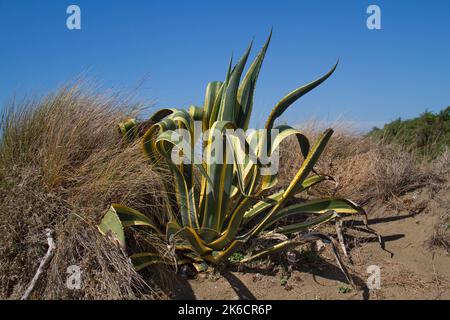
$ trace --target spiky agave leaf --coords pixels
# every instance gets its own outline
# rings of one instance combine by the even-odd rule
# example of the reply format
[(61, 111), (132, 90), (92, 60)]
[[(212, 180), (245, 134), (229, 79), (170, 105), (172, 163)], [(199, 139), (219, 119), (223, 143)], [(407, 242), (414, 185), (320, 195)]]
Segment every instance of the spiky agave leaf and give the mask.
[[(178, 262), (190, 261), (197, 264), (204, 262), (217, 263), (223, 261), (248, 240), (271, 228), (277, 223), (276, 232), (285, 234), (302, 233), (301, 242), (319, 238), (326, 240), (326, 236), (308, 233), (310, 228), (345, 215), (365, 214), (362, 208), (346, 199), (321, 199), (285, 206), (294, 196), (325, 180), (332, 180), (330, 176), (316, 174), (314, 167), (325, 148), (333, 132), (330, 128), (325, 131), (312, 148), (307, 138), (301, 131), (285, 125), (274, 127), (275, 122), (294, 102), (326, 80), (336, 69), (337, 64), (324, 76), (291, 92), (276, 105), (270, 114), (266, 123), (267, 134), (256, 131), (244, 138), (226, 134), (229, 129), (247, 129), (253, 108), (253, 97), (258, 76), (271, 38), (271, 34), (241, 80), (252, 44), (234, 67), (231, 59), (224, 82), (211, 82), (207, 85), (203, 106), (191, 106), (188, 111), (177, 109), (163, 109), (156, 112), (151, 118), (153, 124), (142, 137), (143, 151), (154, 164), (163, 159), (172, 172), (179, 210), (178, 214), (170, 217), (170, 221), (164, 226), (156, 226), (145, 216), (131, 209), (114, 205), (105, 216), (99, 228), (104, 233), (109, 230), (124, 244), (123, 227), (134, 226), (147, 227), (160, 236), (165, 229), (165, 237), (169, 246), (175, 249)], [(286, 189), (273, 192), (278, 182), (277, 173), (267, 173), (261, 157), (266, 149), (269, 157), (274, 154), (281, 143), (289, 137), (295, 137), (303, 156), (303, 163)], [(202, 146), (207, 158), (195, 162), (194, 145), (194, 121), (202, 121), (201, 129), (206, 137)], [(188, 130), (192, 140), (184, 143), (181, 153), (190, 163), (175, 163), (171, 157), (174, 148), (179, 147), (180, 137), (176, 132), (180, 129)], [(134, 255), (132, 259), (139, 268), (166, 261), (157, 257), (153, 252)], [(272, 253), (295, 243), (295, 239), (287, 241), (265, 249), (264, 253)], [(194, 170), (198, 170), (201, 180), (198, 196), (195, 187)], [(226, 147), (224, 155), (214, 149), (214, 142)], [(295, 223), (278, 225), (289, 217), (296, 217)], [(277, 129), (273, 137), (270, 129)]]

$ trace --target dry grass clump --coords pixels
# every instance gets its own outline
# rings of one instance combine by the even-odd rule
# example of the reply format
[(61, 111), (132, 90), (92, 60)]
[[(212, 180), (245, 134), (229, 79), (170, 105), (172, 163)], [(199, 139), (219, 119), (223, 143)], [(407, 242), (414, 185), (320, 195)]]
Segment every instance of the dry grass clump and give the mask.
[[(41, 277), (31, 297), (38, 299), (119, 299), (150, 298), (156, 295), (155, 284), (165, 280), (168, 270), (155, 267), (153, 279), (145, 281), (134, 269), (124, 254), (106, 238), (101, 236), (95, 227), (110, 203), (121, 203), (140, 210), (157, 219), (162, 219), (169, 199), (165, 189), (166, 177), (149, 166), (137, 145), (122, 146), (116, 133), (116, 124), (137, 110), (118, 98), (87, 94), (75, 86), (63, 89), (56, 94), (37, 102), (28, 102), (18, 107), (8, 107), (1, 120), (0, 161), (0, 298), (20, 298), (34, 274), (40, 261), (47, 249), (44, 229), (51, 228), (54, 232), (56, 249), (46, 271)], [(67, 267), (71, 265), (78, 265), (82, 272), (82, 284), (80, 290), (70, 290), (66, 288)], [(165, 247), (161, 241), (155, 239), (149, 245), (153, 251), (164, 253)]]
[(433, 231), (433, 233), (428, 242), (431, 247), (443, 247), (446, 251), (450, 253), (450, 209), (448, 209), (440, 215), (440, 218)]
[(441, 171), (444, 172), (447, 180), (447, 182), (440, 192), (438, 198), (436, 199), (438, 203), (438, 210), (439, 218), (438, 222), (435, 226), (433, 233), (429, 240), (429, 244), (434, 247), (442, 247), (450, 253), (450, 149), (447, 148), (445, 152), (433, 162), (435, 167)]
[[(338, 131), (333, 135), (316, 168), (319, 173), (328, 174), (334, 177), (336, 183), (324, 183), (313, 189), (312, 194), (323, 196), (336, 196), (348, 198), (353, 200), (361, 205), (371, 208), (374, 204), (380, 201), (386, 201), (422, 187), (429, 186), (435, 191), (448, 176), (449, 161), (441, 158), (431, 163), (420, 160), (410, 153), (397, 146), (387, 145), (364, 136)], [(301, 164), (302, 158), (298, 146), (294, 147), (295, 141), (291, 139), (282, 144), (280, 152), (280, 180), (282, 184), (295, 174)], [(310, 141), (314, 141), (318, 135), (313, 132), (305, 134), (310, 137)]]
[[(336, 196), (351, 199), (364, 207), (369, 214), (381, 207), (386, 207), (394, 209), (398, 212), (406, 210), (411, 213), (418, 213), (424, 210), (439, 215), (439, 221), (430, 233), (429, 244), (433, 247), (441, 247), (449, 251), (450, 245), (450, 205), (448, 187), (450, 183), (450, 149), (445, 150), (442, 155), (431, 161), (419, 157), (397, 145), (391, 145), (360, 135), (348, 133), (344, 130), (337, 130), (330, 141), (316, 168), (319, 173), (332, 175), (336, 182), (325, 182), (310, 190), (310, 195), (316, 197), (329, 197)], [(299, 148), (294, 139), (289, 139), (283, 142), (280, 149), (280, 182), (285, 188), (303, 161)], [(400, 196), (416, 190), (428, 190), (432, 198), (444, 198), (437, 208), (432, 207), (429, 198), (404, 198)], [(307, 127), (306, 134), (312, 143), (317, 137), (317, 133)]]

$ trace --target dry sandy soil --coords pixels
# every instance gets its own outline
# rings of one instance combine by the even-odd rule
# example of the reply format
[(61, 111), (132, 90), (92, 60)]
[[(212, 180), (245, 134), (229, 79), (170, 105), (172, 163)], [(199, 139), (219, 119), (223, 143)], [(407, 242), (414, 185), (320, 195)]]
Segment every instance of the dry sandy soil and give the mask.
[[(397, 200), (397, 205), (384, 205), (369, 215), (369, 222), (384, 238), (387, 251), (383, 251), (373, 236), (347, 228), (346, 239), (353, 264), (346, 262), (356, 284), (356, 288), (351, 288), (336, 265), (332, 256), (326, 248), (317, 254), (311, 253), (307, 256), (296, 251), (298, 260), (287, 267), (288, 271), (267, 262), (255, 267), (243, 266), (230, 270), (199, 274), (193, 279), (185, 280), (179, 276), (173, 294), (175, 299), (280, 299), (284, 300), (293, 299), (450, 299), (450, 254), (444, 249), (431, 249), (427, 243), (443, 210), (449, 210), (450, 194), (448, 187), (435, 194), (424, 189), (405, 195)], [(381, 288), (369, 290), (366, 285), (368, 276), (367, 267), (371, 265), (378, 265), (381, 271)], [(357, 229), (360, 224), (356, 222), (351, 225)], [(427, 203), (424, 209), (422, 203)]]

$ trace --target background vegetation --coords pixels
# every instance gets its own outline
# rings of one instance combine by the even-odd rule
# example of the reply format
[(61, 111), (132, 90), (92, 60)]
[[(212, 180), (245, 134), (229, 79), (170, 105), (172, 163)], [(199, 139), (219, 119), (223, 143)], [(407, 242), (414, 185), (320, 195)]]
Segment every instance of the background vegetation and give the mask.
[(435, 158), (442, 154), (450, 145), (450, 106), (437, 113), (426, 111), (418, 117), (412, 119), (404, 120), (398, 119), (387, 124), (381, 129), (376, 127), (371, 130), (368, 135), (377, 138), (382, 139), (387, 143), (393, 143), (398, 144), (404, 147), (409, 151), (428, 158)]

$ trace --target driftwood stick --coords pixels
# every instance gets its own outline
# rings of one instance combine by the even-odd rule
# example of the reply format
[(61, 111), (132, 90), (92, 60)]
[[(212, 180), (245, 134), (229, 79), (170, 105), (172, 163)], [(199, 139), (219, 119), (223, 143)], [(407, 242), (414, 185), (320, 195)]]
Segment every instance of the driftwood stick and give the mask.
[(44, 268), (48, 261), (51, 257), (56, 246), (52, 235), (53, 231), (50, 229), (46, 229), (46, 234), (48, 245), (48, 249), (45, 255), (41, 261), (39, 266), (27, 289), (21, 298), (21, 300), (26, 300), (29, 296), (33, 290)]
[(338, 238), (339, 243), (341, 247), (341, 249), (346, 257), (349, 259), (349, 258), (346, 246), (343, 232), (344, 228), (344, 223), (342, 219), (337, 219), (335, 223), (335, 227)]

